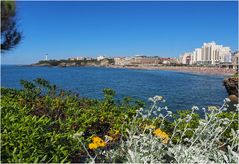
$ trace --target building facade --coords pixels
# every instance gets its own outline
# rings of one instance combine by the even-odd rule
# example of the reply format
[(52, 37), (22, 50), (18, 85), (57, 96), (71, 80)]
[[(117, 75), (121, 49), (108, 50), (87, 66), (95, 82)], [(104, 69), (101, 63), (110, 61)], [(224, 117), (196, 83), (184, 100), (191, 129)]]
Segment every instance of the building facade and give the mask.
[[(197, 48), (191, 53), (185, 53), (180, 57), (182, 58), (181, 61), (182, 64), (196, 64), (211, 65), (215, 65), (223, 63), (231, 63), (231, 52), (230, 47), (223, 47), (222, 45), (218, 45), (214, 42), (210, 42), (208, 43), (204, 43), (202, 47), (201, 48)], [(188, 59), (190, 58), (190, 62), (188, 62)], [(189, 55), (190, 57), (188, 57)]]
[(233, 55), (232, 62), (233, 68), (238, 70), (239, 64), (239, 52), (237, 52)]
[(194, 53), (188, 52), (187, 52), (183, 54), (179, 57), (179, 63), (184, 64), (192, 64), (192, 60), (191, 60), (193, 57), (192, 58), (193, 54)]

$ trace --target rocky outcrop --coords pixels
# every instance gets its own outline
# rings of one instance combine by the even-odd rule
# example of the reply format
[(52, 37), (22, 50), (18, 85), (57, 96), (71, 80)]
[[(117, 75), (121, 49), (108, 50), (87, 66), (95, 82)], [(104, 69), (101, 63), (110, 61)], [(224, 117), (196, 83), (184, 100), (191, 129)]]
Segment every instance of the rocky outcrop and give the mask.
[(66, 63), (62, 62), (63, 63), (58, 64), (59, 67), (66, 67)]
[(29, 66), (46, 66), (51, 67), (52, 65), (48, 63), (35, 63), (37, 64), (32, 64)]
[(232, 77), (224, 79), (223, 83), (226, 89), (229, 96), (229, 98), (232, 102), (237, 103), (238, 103), (238, 77)]
[(100, 61), (100, 66), (108, 66), (110, 64), (109, 61), (110, 60), (104, 59)]
[(238, 98), (238, 77), (232, 77), (224, 79), (224, 85), (229, 95), (236, 95)]

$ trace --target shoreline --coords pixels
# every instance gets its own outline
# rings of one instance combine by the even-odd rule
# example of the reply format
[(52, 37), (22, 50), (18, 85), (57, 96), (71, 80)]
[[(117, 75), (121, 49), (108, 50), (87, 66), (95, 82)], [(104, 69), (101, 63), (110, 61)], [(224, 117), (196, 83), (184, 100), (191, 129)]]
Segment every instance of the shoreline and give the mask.
[[(150, 70), (164, 70), (175, 71), (185, 73), (199, 74), (210, 75), (217, 75), (230, 76), (238, 72), (234, 69), (221, 68), (217, 67), (209, 67), (203, 66), (205, 67), (199, 66), (201, 67), (191, 66), (167, 66), (157, 65), (159, 66), (153, 65), (91, 65), (73, 66), (74, 65), (67, 66), (55, 65), (57, 66), (45, 65), (37, 65), (31, 64), (33, 65), (26, 65), (29, 66), (50, 67), (63, 67), (61, 68), (70, 67), (103, 67), (108, 68), (123, 69)], [(25, 64), (24, 66), (26, 66)]]
[(179, 66), (125, 66), (115, 65), (111, 65), (106, 67), (113, 68), (119, 68), (132, 69), (149, 70), (167, 70), (180, 72), (187, 73), (199, 74), (216, 75), (221, 75), (230, 76), (236, 73), (237, 71), (233, 69), (220, 68), (216, 67), (197, 67)]

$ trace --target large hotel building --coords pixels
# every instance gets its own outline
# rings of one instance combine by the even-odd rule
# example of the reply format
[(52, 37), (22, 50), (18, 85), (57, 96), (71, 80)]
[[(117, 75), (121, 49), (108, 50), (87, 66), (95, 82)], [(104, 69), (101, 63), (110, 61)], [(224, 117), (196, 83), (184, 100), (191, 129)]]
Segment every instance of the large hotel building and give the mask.
[(216, 45), (216, 43), (215, 42), (211, 42), (209, 43), (204, 43), (202, 47), (200, 48), (196, 48), (193, 52), (189, 52), (185, 53), (179, 57), (179, 62), (183, 64), (198, 64), (215, 65), (221, 63), (227, 63), (231, 62), (231, 51), (229, 47), (224, 47), (221, 45)]

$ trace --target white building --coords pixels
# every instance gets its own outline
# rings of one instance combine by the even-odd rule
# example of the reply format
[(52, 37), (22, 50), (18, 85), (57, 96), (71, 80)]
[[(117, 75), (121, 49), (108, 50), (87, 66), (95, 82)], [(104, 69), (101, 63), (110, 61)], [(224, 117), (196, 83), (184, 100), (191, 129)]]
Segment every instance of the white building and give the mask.
[(235, 52), (232, 58), (232, 62), (233, 66), (234, 69), (238, 69), (239, 65), (239, 52)]
[(86, 58), (84, 57), (76, 57), (76, 60), (84, 60)]
[(221, 62), (226, 63), (231, 63), (232, 61), (232, 56), (231, 52), (230, 47), (222, 47), (220, 51), (219, 52), (219, 57), (221, 57)]
[[(192, 53), (191, 52), (187, 52), (183, 54), (182, 54), (179, 59), (179, 63), (186, 64), (191, 64), (191, 59)], [(190, 61), (189, 59), (190, 57)]]
[(191, 54), (191, 59), (190, 64), (196, 64), (197, 60), (197, 56), (196, 51), (193, 51)]
[(213, 65), (221, 63), (230, 62), (231, 62), (231, 51), (229, 47), (224, 47), (221, 45), (216, 45), (216, 43), (215, 42), (211, 42), (209, 43), (204, 43), (202, 49), (202, 63), (205, 64), (211, 64)]
[(164, 64), (170, 64), (170, 61), (166, 60), (165, 60), (161, 63)]
[(221, 45), (216, 45), (216, 43), (214, 42), (210, 42), (208, 43), (204, 43), (202, 47), (203, 48), (197, 48), (191, 53), (185, 53), (182, 59), (181, 63), (183, 64), (187, 64), (188, 62), (189, 61), (185, 61), (189, 59), (188, 55), (190, 55), (190, 60), (189, 64), (198, 64), (215, 65), (221, 63), (230, 63), (231, 61), (231, 51), (229, 47), (224, 47)]
[(125, 58), (119, 57), (115, 57), (114, 59), (115, 65), (124, 65)]
[(194, 52), (195, 58), (193, 59), (195, 59), (193, 63), (194, 64), (198, 64), (202, 63), (202, 50), (200, 48), (196, 48)]
[(86, 58), (84, 57), (71, 57), (73, 58), (68, 58), (73, 61), (76, 60), (84, 60)]
[(97, 57), (97, 61), (98, 61), (102, 60), (106, 58), (105, 56), (99, 56)]

